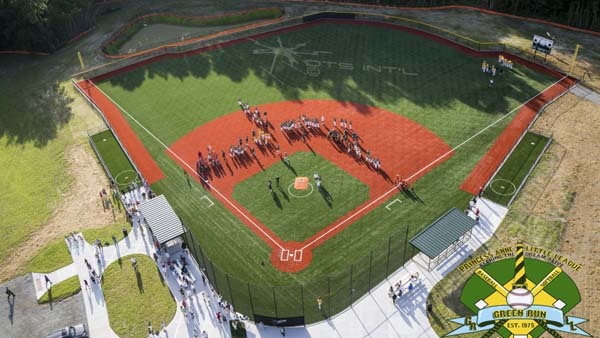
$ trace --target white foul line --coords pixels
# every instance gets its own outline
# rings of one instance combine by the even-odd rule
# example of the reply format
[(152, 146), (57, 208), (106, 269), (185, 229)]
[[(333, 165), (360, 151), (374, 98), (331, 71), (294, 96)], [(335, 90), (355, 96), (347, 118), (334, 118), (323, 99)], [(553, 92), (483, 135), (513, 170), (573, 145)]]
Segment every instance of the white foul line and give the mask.
[[(203, 180), (191, 166), (189, 165), (167, 146), (151, 132), (131, 115), (109, 96), (97, 86), (90, 80), (91, 83), (104, 95), (124, 113), (128, 116), (145, 131), (161, 145), (178, 160), (198, 176), (200, 180)], [(267, 233), (251, 219), (234, 204), (221, 193), (211, 184), (207, 181), (204, 181), (208, 186), (231, 206), (235, 210), (240, 214), (250, 223), (254, 226), (266, 237), (270, 240), (278, 247), (281, 249), (285, 249)]]
[[(546, 91), (563, 80), (568, 76), (563, 77), (540, 92), (490, 124), (461, 143), (437, 158), (407, 178), (406, 181), (409, 181), (422, 172), (461, 147), (505, 118), (510, 115), (515, 111)], [(395, 186), (366, 205), (337, 224), (302, 247), (301, 250), (303, 250), (315, 243), (328, 234), (355, 217), (392, 192), (397, 190), (397, 186)]]

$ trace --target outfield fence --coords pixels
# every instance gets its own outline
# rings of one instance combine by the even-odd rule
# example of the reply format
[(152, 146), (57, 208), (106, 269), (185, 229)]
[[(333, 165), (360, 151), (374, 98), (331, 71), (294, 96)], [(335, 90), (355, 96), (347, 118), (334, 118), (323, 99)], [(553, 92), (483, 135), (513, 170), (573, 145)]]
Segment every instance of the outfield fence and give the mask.
[[(289, 17), (274, 21), (260, 22), (251, 26), (247, 26), (225, 31), (216, 35), (211, 35), (162, 46), (128, 56), (73, 74), (73, 77), (89, 79), (98, 77), (103, 78), (113, 75), (116, 71), (139, 66), (165, 58), (177, 56), (189, 56), (206, 50), (220, 47), (241, 39), (263, 34), (265, 35), (284, 28), (291, 29), (304, 23), (324, 18), (373, 21), (392, 24), (417, 30), (448, 40), (478, 52), (502, 52), (514, 55), (544, 67), (564, 73), (570, 72), (572, 67), (572, 60), (565, 60), (554, 54), (550, 54), (543, 61), (541, 53), (537, 57), (531, 50), (500, 42), (488, 41), (480, 41), (432, 24), (402, 16), (377, 13), (372, 13), (345, 11), (330, 11), (324, 12), (320, 11), (299, 16)], [(570, 75), (578, 79), (583, 79), (591, 71), (576, 64)]]
[[(400, 225), (397, 232), (383, 240), (367, 254), (350, 264), (340, 272), (312, 279), (311, 283), (278, 286), (259, 284), (241, 280), (221, 268), (208, 257), (192, 232), (186, 227), (184, 238), (192, 254), (216, 291), (235, 307), (236, 311), (244, 314), (256, 321), (272, 320), (263, 323), (269, 325), (288, 326), (301, 325), (321, 321), (339, 313), (370, 292), (372, 288), (385, 281), (388, 276), (402, 266), (419, 251), (410, 244), (409, 239), (415, 234), (408, 225)], [(318, 308), (317, 297), (322, 300), (321, 310)]]

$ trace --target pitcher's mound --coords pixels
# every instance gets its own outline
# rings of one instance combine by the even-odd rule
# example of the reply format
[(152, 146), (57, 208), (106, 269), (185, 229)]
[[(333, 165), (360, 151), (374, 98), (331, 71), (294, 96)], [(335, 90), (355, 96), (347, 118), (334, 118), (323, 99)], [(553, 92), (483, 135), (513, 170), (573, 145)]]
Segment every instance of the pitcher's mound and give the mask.
[(307, 190), (309, 181), (307, 177), (296, 177), (294, 183), (294, 188), (297, 190)]

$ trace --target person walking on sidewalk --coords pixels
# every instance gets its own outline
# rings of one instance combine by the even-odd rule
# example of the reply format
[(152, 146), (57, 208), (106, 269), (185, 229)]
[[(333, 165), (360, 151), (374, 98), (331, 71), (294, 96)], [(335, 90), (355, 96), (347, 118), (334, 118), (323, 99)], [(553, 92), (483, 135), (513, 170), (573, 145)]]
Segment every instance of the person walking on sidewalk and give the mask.
[(50, 284), (50, 286), (52, 286), (52, 282), (51, 281), (47, 275), (44, 275), (45, 283), (46, 283), (46, 287), (48, 288), (48, 284)]
[(8, 300), (10, 303), (10, 298), (12, 297), (14, 302), (15, 295), (16, 294), (12, 291), (7, 287), (6, 286), (5, 292), (7, 295)]

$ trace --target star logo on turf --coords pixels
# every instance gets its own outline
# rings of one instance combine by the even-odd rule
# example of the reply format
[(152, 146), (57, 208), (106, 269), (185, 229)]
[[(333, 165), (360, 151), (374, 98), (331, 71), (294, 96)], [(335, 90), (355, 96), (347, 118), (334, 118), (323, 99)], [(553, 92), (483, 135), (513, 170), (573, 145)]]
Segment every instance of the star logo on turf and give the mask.
[(278, 60), (283, 59), (280, 61), (295, 69), (298, 62), (299, 64), (298, 57), (302, 55), (313, 56), (318, 56), (324, 54), (333, 54), (328, 51), (300, 51), (299, 49), (305, 47), (309, 44), (306, 42), (299, 43), (292, 47), (288, 47), (284, 46), (279, 35), (277, 38), (277, 45), (273, 46), (269, 46), (256, 40), (250, 39), (256, 45), (263, 48), (253, 49), (252, 54), (256, 55), (269, 54), (273, 54), (273, 58), (269, 69), (263, 69), (271, 75), (272, 75)]

